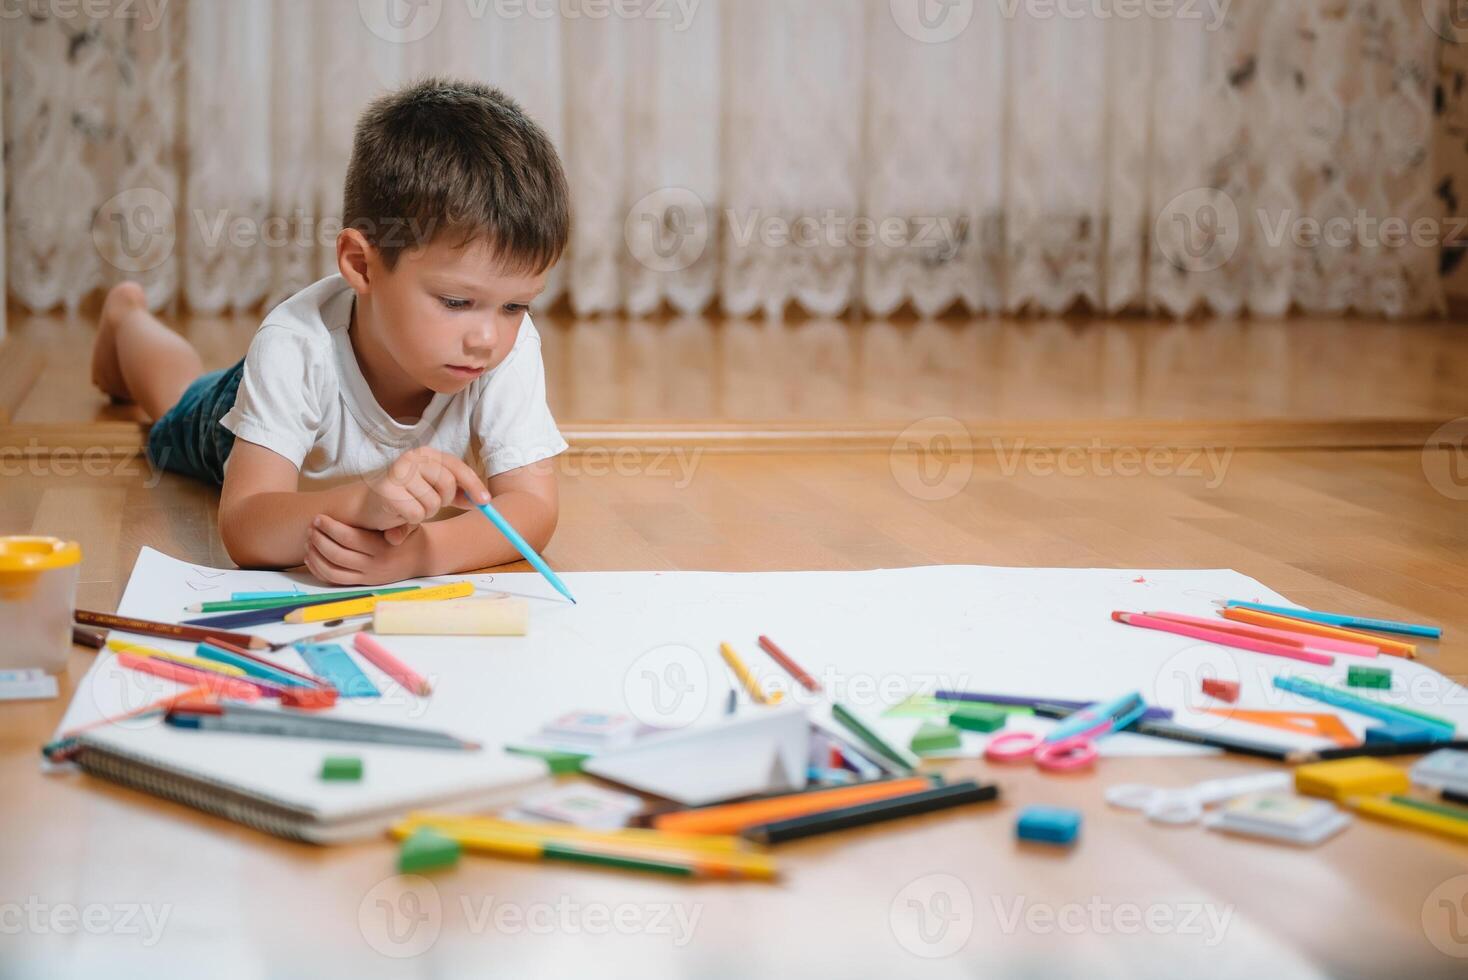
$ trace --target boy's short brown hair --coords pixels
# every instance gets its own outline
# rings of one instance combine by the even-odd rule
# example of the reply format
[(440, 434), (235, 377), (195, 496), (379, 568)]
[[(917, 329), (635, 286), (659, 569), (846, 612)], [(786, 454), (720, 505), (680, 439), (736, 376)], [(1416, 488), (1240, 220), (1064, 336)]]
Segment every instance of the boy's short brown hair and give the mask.
[(560, 257), (569, 235), (569, 195), (565, 175), (553, 144), (540, 127), (500, 90), (474, 82), (432, 78), (379, 98), (367, 106), (358, 121), (345, 183), (343, 226), (358, 229), (379, 250), (390, 269), (404, 250), (426, 245), (445, 233), (461, 237), (463, 244), (480, 239), (495, 250), (507, 271), (537, 273), (546, 270)]

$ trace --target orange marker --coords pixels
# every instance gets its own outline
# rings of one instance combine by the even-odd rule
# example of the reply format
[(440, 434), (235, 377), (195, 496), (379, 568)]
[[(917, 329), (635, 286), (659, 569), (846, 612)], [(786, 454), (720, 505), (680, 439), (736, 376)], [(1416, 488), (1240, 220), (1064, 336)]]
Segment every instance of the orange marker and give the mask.
[(933, 788), (933, 783), (924, 776), (859, 784), (835, 789), (793, 794), (767, 799), (666, 813), (654, 817), (652, 823), (657, 830), (683, 833), (736, 834), (745, 828), (804, 815), (886, 799)]

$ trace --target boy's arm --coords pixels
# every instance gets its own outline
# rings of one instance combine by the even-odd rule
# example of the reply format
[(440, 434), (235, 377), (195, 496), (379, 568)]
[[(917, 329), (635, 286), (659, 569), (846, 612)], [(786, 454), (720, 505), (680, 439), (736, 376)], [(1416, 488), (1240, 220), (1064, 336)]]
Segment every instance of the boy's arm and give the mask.
[(307, 562), (308, 532), (319, 515), (374, 532), (421, 523), (451, 503), (466, 508), (475, 500), (489, 499), (483, 484), (466, 462), (426, 446), (402, 454), (383, 475), (324, 491), (306, 492), (296, 490), (298, 471), (294, 463), (271, 450), (241, 439), (236, 441), (227, 466), (219, 513), (221, 535), (230, 557), (242, 567), (293, 567)]
[(298, 469), (293, 463), (271, 450), (244, 440), (236, 440), (226, 470), (219, 510), (220, 533), (230, 559), (243, 568), (280, 568), (301, 565), (305, 559), (307, 531), (316, 515), (324, 513), (350, 523), (359, 508), (363, 484), (352, 484), (318, 492), (297, 491)]
[[(311, 572), (326, 582), (344, 585), (379, 584), (417, 577), (447, 575), (519, 560), (520, 555), (482, 514), (470, 511), (450, 519), (424, 524), (399, 544), (390, 544), (382, 532), (365, 530), (326, 516), (314, 521), (307, 543), (305, 563)], [(489, 484), (495, 506), (537, 551), (545, 549), (558, 521), (558, 489), (553, 460), (545, 460), (491, 477)]]

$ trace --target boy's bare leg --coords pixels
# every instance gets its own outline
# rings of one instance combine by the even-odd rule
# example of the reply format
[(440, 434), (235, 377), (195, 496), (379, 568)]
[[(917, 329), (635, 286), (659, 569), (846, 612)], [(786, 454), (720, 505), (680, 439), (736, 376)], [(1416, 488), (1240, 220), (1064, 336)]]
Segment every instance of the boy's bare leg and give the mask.
[(169, 329), (148, 311), (143, 290), (136, 282), (123, 282), (112, 288), (105, 299), (99, 320), (92, 361), (92, 380), (101, 390), (117, 399), (135, 401), (151, 421), (158, 419), (174, 405), (190, 383), (204, 373), (202, 361), (188, 341)]

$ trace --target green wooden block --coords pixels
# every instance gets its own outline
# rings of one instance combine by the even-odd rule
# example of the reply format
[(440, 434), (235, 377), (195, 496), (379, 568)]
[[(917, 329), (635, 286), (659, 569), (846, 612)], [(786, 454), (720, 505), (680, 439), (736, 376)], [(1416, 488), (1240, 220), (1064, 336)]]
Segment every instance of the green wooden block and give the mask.
[(360, 781), (363, 773), (363, 761), (358, 757), (327, 757), (323, 763), (321, 774), (322, 780), (345, 781)]
[(995, 707), (973, 704), (955, 708), (948, 716), (949, 725), (960, 729), (985, 733), (992, 732), (1004, 727), (1007, 721), (1008, 713)]
[(911, 739), (910, 748), (914, 753), (921, 755), (958, 748), (961, 744), (961, 734), (958, 729), (949, 726), (930, 723), (924, 723)]
[(452, 867), (457, 864), (461, 851), (459, 842), (428, 827), (420, 827), (402, 841), (398, 859), (398, 869), (400, 873), (418, 873)]
[(1385, 689), (1391, 689), (1391, 669), (1353, 665), (1348, 668), (1347, 684), (1351, 687)]

